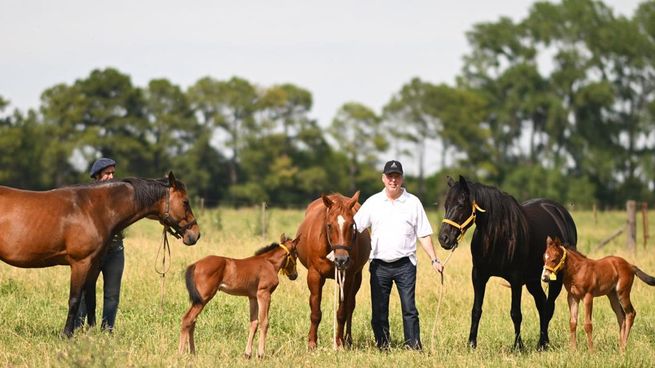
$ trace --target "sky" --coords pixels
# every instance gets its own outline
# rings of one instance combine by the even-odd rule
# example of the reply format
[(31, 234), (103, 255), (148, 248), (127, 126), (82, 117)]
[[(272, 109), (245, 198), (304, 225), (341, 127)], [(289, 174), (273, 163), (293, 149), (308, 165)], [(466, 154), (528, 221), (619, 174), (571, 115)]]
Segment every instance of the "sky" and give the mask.
[[(0, 0), (0, 96), (11, 101), (11, 107), (25, 110), (38, 107), (40, 94), (46, 89), (60, 83), (70, 84), (89, 75), (92, 70), (113, 67), (130, 76), (134, 85), (144, 87), (152, 79), (165, 78), (185, 89), (207, 75), (222, 80), (237, 76), (263, 87), (284, 83), (293, 83), (312, 92), (314, 103), (310, 116), (327, 126), (341, 105), (352, 101), (362, 103), (379, 113), (394, 93), (415, 76), (432, 83), (453, 84), (462, 67), (462, 58), (469, 50), (465, 34), (475, 23), (496, 21), (503, 15), (518, 21), (527, 15), (532, 0), (376, 1), (244, 0), (240, 1), (206, 0), (171, 1), (167, 0)], [(631, 17), (641, 0), (604, 0), (617, 13)]]

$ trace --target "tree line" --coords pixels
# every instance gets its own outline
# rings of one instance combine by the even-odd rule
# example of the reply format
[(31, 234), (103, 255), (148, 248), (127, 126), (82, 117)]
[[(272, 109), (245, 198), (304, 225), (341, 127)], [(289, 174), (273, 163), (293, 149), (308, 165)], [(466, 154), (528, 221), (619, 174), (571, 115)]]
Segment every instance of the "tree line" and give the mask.
[[(359, 102), (346, 102), (335, 113), (333, 120), (322, 124), (309, 117), (314, 99), (309, 90), (291, 83), (263, 87), (238, 76), (222, 81), (207, 75), (185, 89), (164, 78), (151, 80), (146, 86), (135, 86), (128, 75), (114, 68), (99, 69), (74, 82), (55, 85), (45, 90), (36, 109), (10, 111), (10, 101), (0, 95), (0, 184), (38, 190), (88, 181), (88, 169), (95, 158), (106, 155), (119, 161), (121, 176), (159, 177), (171, 168), (186, 182), (193, 196), (205, 199), (208, 206), (220, 203), (244, 205), (266, 201), (275, 205), (303, 205), (321, 193), (338, 191), (349, 195), (360, 189), (365, 198), (380, 189), (380, 164), (391, 158), (418, 162), (419, 172), (407, 178), (409, 189), (431, 204), (446, 191), (446, 175), (461, 174), (512, 193), (518, 200), (542, 196), (577, 205), (623, 206), (625, 199), (654, 200), (655, 179), (655, 1), (642, 2), (632, 17), (619, 16), (599, 0), (564, 0), (560, 3), (534, 2), (526, 18), (516, 21), (503, 17), (494, 22), (476, 24), (466, 35), (471, 48), (454, 85), (434, 84), (415, 77), (399, 88), (379, 113)], [(425, 172), (429, 159), (441, 163), (438, 172)]]

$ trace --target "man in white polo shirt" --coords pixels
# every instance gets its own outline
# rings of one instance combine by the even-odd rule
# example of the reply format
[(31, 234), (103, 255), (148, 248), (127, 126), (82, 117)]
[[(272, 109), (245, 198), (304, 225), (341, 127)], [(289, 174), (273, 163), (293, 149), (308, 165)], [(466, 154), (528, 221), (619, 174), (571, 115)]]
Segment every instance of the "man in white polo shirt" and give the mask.
[(372, 232), (370, 262), (370, 277), (372, 312), (371, 322), (378, 348), (388, 349), (390, 341), (388, 310), (391, 290), (394, 281), (399, 293), (402, 307), (404, 336), (404, 345), (409, 348), (418, 350), (422, 348), (420, 338), (419, 317), (415, 302), (416, 270), (416, 248), (417, 239), (431, 260), (433, 269), (437, 272), (443, 272), (443, 267), (436, 257), (431, 238), (432, 230), (424, 209), (419, 199), (406, 191), (403, 187), (403, 170), (400, 162), (393, 160), (385, 164), (382, 177), (384, 189), (366, 200), (356, 214), (354, 218), (357, 228), (361, 232), (370, 227)]

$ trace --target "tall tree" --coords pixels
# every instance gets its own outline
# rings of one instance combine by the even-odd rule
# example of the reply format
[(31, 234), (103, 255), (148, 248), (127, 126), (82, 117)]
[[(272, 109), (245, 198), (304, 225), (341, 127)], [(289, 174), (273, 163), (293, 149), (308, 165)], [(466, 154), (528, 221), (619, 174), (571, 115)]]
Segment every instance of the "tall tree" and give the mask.
[(238, 171), (239, 153), (248, 135), (255, 127), (254, 115), (256, 108), (258, 95), (256, 89), (245, 79), (234, 77), (227, 81), (219, 81), (209, 77), (205, 77), (196, 82), (187, 92), (193, 111), (199, 115), (201, 123), (208, 126), (219, 128), (219, 138), (222, 134), (224, 145), (232, 153), (228, 159), (230, 184), (238, 183)]
[(328, 130), (329, 133), (334, 140), (337, 147), (348, 158), (348, 167), (349, 189), (352, 191), (356, 190), (358, 182), (358, 176), (361, 172), (361, 166), (366, 165), (370, 167), (375, 167), (377, 162), (377, 157), (380, 152), (384, 152), (388, 147), (388, 142), (381, 128), (381, 118), (373, 111), (364, 105), (354, 102), (350, 102), (341, 106)]

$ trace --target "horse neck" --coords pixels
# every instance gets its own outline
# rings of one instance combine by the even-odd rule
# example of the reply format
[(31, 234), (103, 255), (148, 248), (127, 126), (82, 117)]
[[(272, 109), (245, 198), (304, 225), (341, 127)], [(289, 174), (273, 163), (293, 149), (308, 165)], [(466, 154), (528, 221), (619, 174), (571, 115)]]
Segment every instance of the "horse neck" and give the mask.
[(112, 185), (107, 188), (107, 200), (97, 203), (97, 210), (109, 214), (108, 223), (122, 229), (139, 220), (145, 217), (159, 212), (160, 201), (146, 207), (138, 205), (134, 199), (134, 188), (129, 183), (121, 183), (118, 185)]
[(279, 246), (262, 255), (269, 262), (274, 266), (277, 273), (280, 269), (284, 266), (287, 254), (287, 252), (281, 247)]
[(569, 249), (566, 249), (566, 259), (563, 266), (565, 273), (571, 277), (576, 274), (575, 270), (577, 270), (584, 264), (590, 261), (589, 259), (582, 255)]

